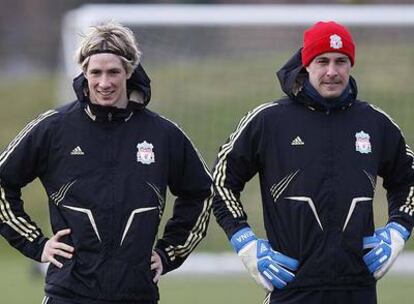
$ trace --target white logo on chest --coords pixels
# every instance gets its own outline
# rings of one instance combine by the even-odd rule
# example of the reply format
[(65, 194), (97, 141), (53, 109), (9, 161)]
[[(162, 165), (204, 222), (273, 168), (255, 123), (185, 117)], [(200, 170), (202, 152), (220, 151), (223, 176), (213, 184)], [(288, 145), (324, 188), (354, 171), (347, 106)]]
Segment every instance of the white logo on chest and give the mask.
[(298, 136), (296, 138), (292, 140), (291, 145), (294, 146), (300, 146), (304, 145), (304, 143), (302, 139)]
[(82, 150), (80, 146), (75, 147), (71, 152), (70, 155), (85, 155), (85, 154)]
[(155, 162), (155, 157), (152, 144), (147, 142), (145, 140), (141, 143), (137, 143), (137, 162), (148, 165)]
[(366, 154), (371, 153), (371, 147), (370, 138), (369, 134), (364, 132), (365, 131), (360, 131), (355, 134), (356, 139), (355, 146), (356, 151), (362, 153), (362, 154)]

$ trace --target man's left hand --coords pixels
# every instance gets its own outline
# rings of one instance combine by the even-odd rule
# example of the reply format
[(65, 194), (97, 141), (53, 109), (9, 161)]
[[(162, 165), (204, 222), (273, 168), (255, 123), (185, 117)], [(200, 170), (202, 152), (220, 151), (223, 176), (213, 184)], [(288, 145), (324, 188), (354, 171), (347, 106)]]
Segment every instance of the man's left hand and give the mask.
[(383, 277), (387, 272), (403, 249), (405, 242), (410, 237), (410, 232), (403, 226), (395, 222), (390, 222), (386, 226), (376, 230), (373, 236), (368, 237), (364, 237), (363, 241), (364, 249), (371, 249), (368, 253), (364, 255), (363, 259), (369, 270), (377, 280)]

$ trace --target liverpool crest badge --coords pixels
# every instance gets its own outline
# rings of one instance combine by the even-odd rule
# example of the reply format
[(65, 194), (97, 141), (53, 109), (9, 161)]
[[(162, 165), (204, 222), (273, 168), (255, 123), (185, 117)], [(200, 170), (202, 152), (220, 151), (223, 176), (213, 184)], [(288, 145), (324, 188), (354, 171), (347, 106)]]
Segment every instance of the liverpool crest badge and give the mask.
[(343, 45), (341, 37), (338, 35), (335, 34), (330, 36), (330, 47), (334, 49), (339, 49), (343, 47)]
[(143, 143), (138, 143), (137, 146), (137, 162), (139, 162), (143, 164), (147, 164), (148, 165), (155, 162), (155, 157), (152, 144), (145, 141), (141, 142)]
[(362, 131), (355, 133), (356, 140), (355, 144), (356, 150), (357, 151), (363, 154), (366, 154), (371, 153), (371, 147), (370, 138), (369, 134)]

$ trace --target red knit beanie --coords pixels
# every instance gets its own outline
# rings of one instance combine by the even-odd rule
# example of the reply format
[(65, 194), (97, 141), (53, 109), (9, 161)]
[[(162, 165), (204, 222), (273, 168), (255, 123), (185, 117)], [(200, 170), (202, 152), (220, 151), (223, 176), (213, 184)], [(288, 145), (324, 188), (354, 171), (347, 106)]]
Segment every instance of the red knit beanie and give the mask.
[(315, 57), (326, 52), (338, 52), (347, 55), (350, 59), (352, 67), (354, 65), (355, 53), (355, 46), (351, 35), (347, 28), (333, 21), (327, 22), (318, 22), (304, 32), (303, 40), (302, 61), (303, 66), (308, 66)]

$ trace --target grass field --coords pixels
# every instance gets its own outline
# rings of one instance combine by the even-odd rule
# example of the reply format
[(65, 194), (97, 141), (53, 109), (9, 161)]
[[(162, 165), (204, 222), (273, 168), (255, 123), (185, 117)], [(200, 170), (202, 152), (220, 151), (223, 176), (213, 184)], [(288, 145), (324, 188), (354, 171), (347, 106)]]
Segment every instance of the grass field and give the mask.
[[(246, 304), (261, 303), (265, 293), (245, 274), (238, 276), (198, 276), (168, 275), (162, 278), (160, 283), (161, 299), (160, 304), (179, 304), (183, 303), (200, 304), (213, 304), (229, 303)], [(40, 304), (43, 296), (43, 278), (31, 272), (31, 265), (28, 260), (15, 253), (5, 258), (4, 254), (0, 255), (0, 293), (1, 299), (0, 303), (21, 304)], [(414, 276), (388, 276), (379, 282), (378, 287), (378, 304), (412, 304), (412, 292)]]

